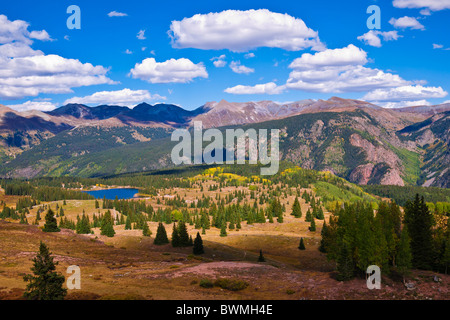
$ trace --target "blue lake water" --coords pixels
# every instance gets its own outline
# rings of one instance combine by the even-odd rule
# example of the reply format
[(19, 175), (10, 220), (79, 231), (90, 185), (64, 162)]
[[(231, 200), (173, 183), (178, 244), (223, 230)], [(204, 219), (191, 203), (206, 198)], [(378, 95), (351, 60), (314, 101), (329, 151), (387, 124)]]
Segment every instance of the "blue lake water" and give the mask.
[(93, 196), (98, 199), (102, 199), (105, 197), (106, 199), (113, 200), (117, 197), (119, 200), (124, 199), (132, 199), (139, 191), (138, 189), (128, 188), (118, 188), (114, 189), (101, 190), (87, 191), (83, 191)]

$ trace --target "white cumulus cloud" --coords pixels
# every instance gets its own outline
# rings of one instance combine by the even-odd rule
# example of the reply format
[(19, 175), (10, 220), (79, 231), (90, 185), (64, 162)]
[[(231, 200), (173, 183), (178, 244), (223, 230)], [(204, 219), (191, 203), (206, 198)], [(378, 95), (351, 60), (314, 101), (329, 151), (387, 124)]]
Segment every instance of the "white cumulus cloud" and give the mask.
[(283, 92), (285, 88), (284, 86), (278, 86), (273, 82), (268, 82), (270, 83), (262, 84), (258, 84), (254, 86), (249, 86), (239, 85), (229, 88), (225, 89), (224, 92), (232, 94), (271, 94), (269, 95), (275, 94), (279, 94)]
[(224, 59), (227, 57), (225, 55), (221, 55), (218, 57), (214, 57), (209, 60), (213, 61), (214, 66), (218, 68), (225, 67), (227, 63)]
[(446, 9), (450, 9), (450, 0), (394, 0), (393, 2), (393, 6), (399, 8), (426, 8), (433, 11), (438, 11)]
[(427, 87), (420, 85), (409, 85), (407, 86), (402, 86), (393, 88), (385, 89), (376, 89), (366, 94), (362, 99), (369, 101), (405, 101), (418, 100), (432, 98), (441, 98), (446, 97), (448, 93), (440, 87), (433, 87), (429, 86)]
[(83, 63), (76, 59), (67, 59), (56, 54), (45, 55), (42, 51), (31, 49), (32, 39), (45, 40), (52, 40), (46, 30), (28, 32), (28, 23), (20, 20), (10, 21), (5, 15), (0, 15), (0, 98), (7, 99), (17, 99), (29, 96), (36, 96), (42, 93), (71, 93), (73, 87), (77, 87), (101, 84), (112, 84), (116, 83), (107, 77), (108, 68), (101, 66), (95, 66), (89, 63)]
[(7, 106), (10, 108), (20, 112), (33, 110), (46, 111), (50, 111), (54, 110), (57, 106), (49, 101), (41, 101), (36, 100), (32, 101), (27, 101), (21, 104), (9, 105)]
[(289, 67), (293, 69), (286, 84), (286, 88), (315, 92), (331, 93), (354, 92), (372, 90), (377, 88), (400, 86), (410, 84), (397, 75), (396, 75), (377, 69), (368, 68), (363, 66), (368, 62), (367, 52), (351, 44), (345, 48), (333, 49), (328, 49), (313, 55), (306, 53), (292, 62)]
[(233, 61), (230, 63), (230, 67), (233, 72), (240, 74), (249, 74), (254, 72), (255, 70), (252, 68), (247, 67), (243, 65), (241, 65), (239, 61)]
[(204, 78), (208, 78), (208, 74), (205, 67), (202, 63), (195, 64), (190, 60), (185, 58), (175, 59), (171, 59), (164, 62), (158, 62), (153, 58), (148, 58), (139, 63), (138, 62), (132, 70), (131, 68), (130, 74), (133, 78), (137, 78), (152, 83), (185, 83), (190, 82), (195, 78), (199, 77)]
[(115, 91), (102, 91), (94, 93), (94, 94), (82, 97), (73, 97), (65, 101), (64, 104), (75, 103), (85, 104), (102, 105), (102, 104), (126, 106), (130, 107), (142, 102), (156, 100), (166, 100), (166, 97), (162, 96), (158, 94), (152, 94), (147, 90), (133, 90), (127, 88)]
[(176, 48), (193, 48), (211, 50), (228, 49), (235, 52), (241, 52), (260, 47), (269, 47), (280, 48), (291, 51), (302, 50), (308, 48), (315, 50), (322, 50), (326, 47), (321, 43), (317, 32), (307, 27), (303, 20), (291, 16), (287, 14), (274, 13), (266, 9), (241, 11), (237, 10), (228, 10), (217, 13), (198, 14), (180, 21), (172, 21), (169, 32), (172, 39), (172, 46)]
[(402, 37), (403, 36), (399, 35), (397, 31), (392, 31), (384, 32), (372, 30), (371, 30), (366, 33), (362, 35), (357, 37), (357, 39), (363, 41), (368, 45), (376, 47), (380, 47), (382, 46), (381, 41), (381, 37), (382, 37), (384, 41), (391, 41), (396, 40), (400, 37)]
[(397, 19), (395, 18), (391, 18), (388, 22), (396, 28), (406, 29), (407, 28), (421, 30), (425, 30), (425, 28), (416, 18), (412, 17), (405, 16)]
[(390, 101), (388, 102), (382, 102), (372, 101), (372, 103), (373, 103), (384, 108), (399, 108), (417, 106), (427, 106), (432, 104), (426, 100), (414, 100), (412, 101), (404, 101), (394, 102)]

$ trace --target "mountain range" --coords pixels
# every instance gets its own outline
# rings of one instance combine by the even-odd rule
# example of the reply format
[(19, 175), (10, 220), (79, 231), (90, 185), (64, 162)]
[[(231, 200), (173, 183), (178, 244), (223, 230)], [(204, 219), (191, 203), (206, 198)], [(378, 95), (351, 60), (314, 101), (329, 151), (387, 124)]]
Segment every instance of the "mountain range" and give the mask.
[(286, 103), (267, 101), (236, 103), (225, 101), (209, 102), (194, 110), (187, 110), (172, 104), (153, 104), (141, 103), (133, 108), (103, 105), (95, 107), (78, 104), (69, 104), (48, 112), (33, 111), (19, 112), (4, 106), (0, 106), (0, 175), (7, 177), (24, 177), (69, 175), (82, 176), (94, 176), (155, 169), (170, 166), (170, 151), (174, 144), (170, 140), (170, 134), (175, 128), (191, 126), (194, 121), (202, 121), (204, 128), (240, 127), (245, 128), (277, 128), (281, 130), (280, 150), (282, 158), (306, 168), (330, 171), (353, 182), (361, 184), (406, 184), (449, 187), (450, 179), (448, 170), (450, 159), (448, 148), (450, 104), (388, 109), (363, 101), (333, 97), (328, 100), (304, 100)]

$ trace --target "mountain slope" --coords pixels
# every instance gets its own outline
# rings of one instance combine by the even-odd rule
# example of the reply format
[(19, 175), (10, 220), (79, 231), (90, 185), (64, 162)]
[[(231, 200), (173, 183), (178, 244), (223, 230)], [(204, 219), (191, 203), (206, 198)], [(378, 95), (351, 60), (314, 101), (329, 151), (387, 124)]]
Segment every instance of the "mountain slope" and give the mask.
[(421, 178), (420, 183), (424, 186), (436, 186), (446, 188), (450, 188), (450, 152), (449, 148), (450, 138), (450, 110), (433, 116), (424, 121), (407, 127), (400, 131), (401, 135), (409, 139), (416, 141), (419, 146), (423, 148), (423, 163), (421, 167)]

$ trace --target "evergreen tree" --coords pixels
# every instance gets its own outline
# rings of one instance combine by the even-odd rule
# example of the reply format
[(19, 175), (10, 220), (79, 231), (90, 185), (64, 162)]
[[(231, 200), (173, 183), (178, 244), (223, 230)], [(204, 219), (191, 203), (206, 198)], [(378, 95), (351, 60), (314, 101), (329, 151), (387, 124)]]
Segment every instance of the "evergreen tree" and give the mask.
[(319, 207), (317, 210), (316, 218), (319, 220), (324, 220), (324, 215), (322, 207)]
[(310, 223), (309, 231), (313, 232), (317, 231), (316, 230), (315, 220), (313, 216), (311, 218), (311, 225)]
[(304, 243), (303, 237), (301, 237), (298, 249), (300, 250), (304, 250), (306, 249)]
[(167, 244), (169, 243), (169, 239), (168, 239), (166, 231), (164, 225), (160, 222), (159, 222), (156, 235), (154, 240), (154, 244), (156, 245), (160, 245)]
[(312, 218), (312, 214), (310, 210), (310, 208), (308, 208), (305, 218), (305, 222), (311, 222)]
[(175, 222), (174, 221), (172, 236), (172, 246), (175, 247), (179, 247), (180, 245), (180, 237), (178, 229)]
[(292, 211), (292, 215), (297, 218), (301, 218), (302, 216), (301, 207), (298, 199), (296, 196), (293, 206)]
[(203, 242), (201, 237), (198, 231), (197, 234), (197, 235), (194, 241), (193, 252), (193, 254), (198, 255), (203, 254), (204, 252)]
[(79, 234), (90, 234), (91, 232), (89, 217), (85, 214), (84, 213), (81, 219), (78, 219), (76, 226), (76, 233)]
[(412, 257), (410, 245), (410, 239), (406, 225), (401, 232), (400, 242), (397, 251), (396, 262), (396, 266), (397, 270), (404, 278), (412, 267)]
[(131, 224), (131, 220), (129, 214), (126, 219), (125, 226), (125, 230), (130, 230), (132, 229)]
[(151, 233), (151, 232), (148, 225), (146, 221), (144, 221), (142, 230), (143, 236), (150, 237)]
[(186, 225), (184, 221), (180, 221), (178, 224), (179, 243), (179, 246), (184, 247), (186, 247), (190, 245), (189, 236)]
[(348, 246), (344, 241), (340, 249), (338, 258), (337, 263), (337, 269), (338, 273), (337, 278), (338, 281), (346, 281), (352, 279), (354, 276), (354, 266), (352, 256)]
[(327, 231), (328, 231), (326, 222), (324, 219), (324, 221), (321, 233), (321, 239), (319, 249), (320, 252), (325, 253), (327, 252), (326, 247), (326, 243), (328, 235)]
[(113, 237), (115, 234), (114, 228), (113, 227), (114, 221), (111, 215), (111, 214), (110, 210), (108, 210), (103, 217), (101, 224), (100, 231), (101, 231), (101, 235), (104, 235), (108, 237)]
[(31, 269), (34, 275), (26, 275), (23, 277), (24, 281), (29, 282), (24, 293), (24, 297), (29, 300), (63, 300), (67, 293), (67, 289), (62, 288), (65, 280), (64, 276), (56, 272), (56, 266), (58, 263), (54, 263), (48, 248), (43, 242), (41, 242), (37, 256), (33, 260), (33, 266)]
[(49, 209), (45, 217), (45, 222), (43, 230), (45, 232), (59, 232), (60, 230), (58, 226), (57, 225), (57, 221), (55, 217), (54, 216), (54, 212), (50, 209)]
[(220, 233), (221, 238), (222, 237), (226, 237), (227, 235), (226, 227), (226, 223), (224, 222), (222, 225)]
[(444, 246), (443, 255), (441, 261), (443, 265), (445, 268), (445, 273), (448, 274), (448, 268), (450, 264), (450, 230), (448, 229), (450, 225), (450, 219), (448, 219), (447, 234), (446, 238), (444, 242)]
[(432, 235), (432, 228), (433, 222), (432, 217), (422, 195), (421, 199), (417, 193), (414, 202), (408, 202), (405, 207), (405, 222), (411, 241), (412, 263), (415, 268), (429, 270), (433, 266), (434, 249)]
[(263, 255), (262, 250), (260, 250), (260, 253), (257, 261), (260, 262), (265, 262), (265, 259)]

